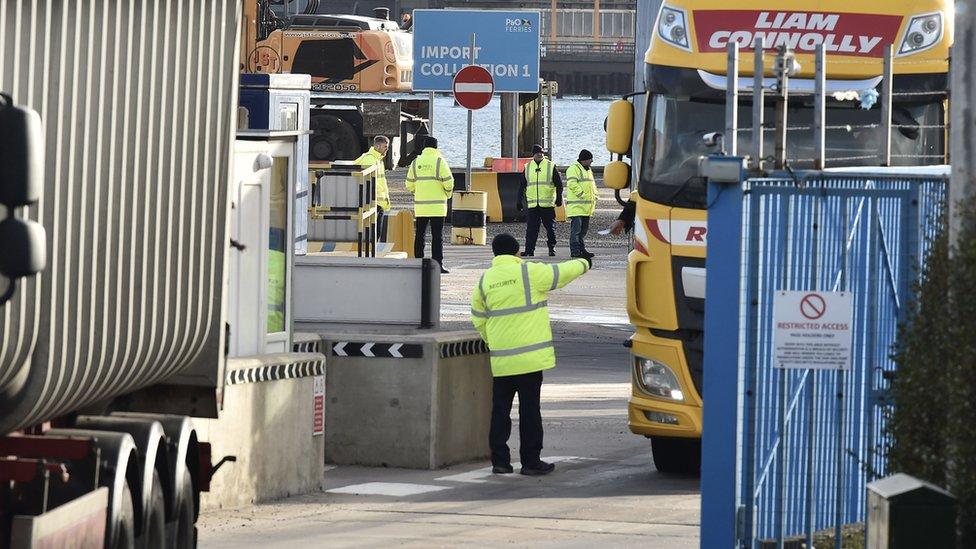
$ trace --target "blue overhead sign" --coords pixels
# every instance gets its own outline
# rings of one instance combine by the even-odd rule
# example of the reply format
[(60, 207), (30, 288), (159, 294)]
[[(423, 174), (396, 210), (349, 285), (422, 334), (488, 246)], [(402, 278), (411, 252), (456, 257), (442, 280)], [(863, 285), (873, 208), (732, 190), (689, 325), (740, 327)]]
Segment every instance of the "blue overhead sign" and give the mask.
[(540, 56), (540, 15), (537, 11), (437, 10), (414, 10), (413, 37), (414, 66), (413, 73), (413, 90), (418, 91), (452, 91), (453, 75), (470, 62), (470, 50), (472, 34), (476, 35), (475, 63), (487, 69), (493, 77), (496, 92), (538, 92)]

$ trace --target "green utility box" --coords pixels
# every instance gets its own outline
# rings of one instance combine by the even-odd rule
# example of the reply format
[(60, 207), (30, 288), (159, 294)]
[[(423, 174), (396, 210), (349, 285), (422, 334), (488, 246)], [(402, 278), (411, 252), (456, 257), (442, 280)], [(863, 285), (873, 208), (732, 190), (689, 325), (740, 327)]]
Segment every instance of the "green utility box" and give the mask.
[(867, 522), (867, 548), (872, 549), (903, 549), (925, 547), (955, 547), (956, 498), (943, 489), (905, 474), (898, 474), (867, 484), (868, 513)]

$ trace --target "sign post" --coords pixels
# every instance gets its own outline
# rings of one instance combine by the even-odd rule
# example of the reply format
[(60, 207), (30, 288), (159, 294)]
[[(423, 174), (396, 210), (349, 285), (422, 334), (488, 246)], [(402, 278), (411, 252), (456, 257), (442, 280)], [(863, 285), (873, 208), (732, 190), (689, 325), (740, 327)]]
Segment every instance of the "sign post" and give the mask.
[[(471, 180), (472, 178), (472, 142), (473, 110), (469, 108), (467, 111), (467, 130), (466, 167), (465, 190), (471, 190), (472, 186)], [(471, 34), (470, 59), (470, 66), (475, 66), (476, 56), (476, 34)], [(457, 89), (457, 76), (455, 76), (455, 81), (454, 86), (456, 92)]]
[[(518, 147), (518, 132), (519, 110), (519, 94), (516, 92), (511, 94), (512, 110), (511, 138), (512, 148), (512, 172), (519, 172), (518, 163), (519, 152)], [(550, 158), (552, 153), (549, 150)]]
[(429, 128), (430, 135), (434, 135), (434, 112), (435, 92), (430, 90), (428, 99), (429, 103), (429, 110), (428, 114)]
[[(474, 64), (474, 53), (472, 53), (471, 64), (457, 72), (453, 81), (453, 89), (455, 101), (460, 105), (468, 109), (467, 118), (467, 152), (466, 175), (466, 190), (471, 189), (472, 165), (472, 143), (473, 121), (473, 110), (480, 109), (490, 103), (494, 90), (493, 78), (487, 70), (480, 66)], [(472, 34), (471, 51), (476, 51), (475, 44), (476, 36)]]
[[(838, 370), (839, 385), (843, 386), (843, 376), (851, 367), (853, 308), (853, 295), (849, 292), (777, 291), (773, 298), (773, 349), (774, 369), (806, 369), (812, 380), (816, 379), (816, 370)], [(843, 402), (838, 402), (837, 424), (839, 444), (836, 457), (837, 475), (836, 528), (840, 528), (842, 508), (843, 477), (840, 466), (843, 446)], [(781, 507), (779, 512), (784, 513), (786, 483), (785, 472), (787, 446), (785, 441), (777, 448)], [(788, 382), (787, 373), (783, 370), (780, 397), (781, 412), (779, 432), (786, 433)], [(816, 385), (811, 381), (810, 412), (810, 453), (813, 449), (815, 424), (812, 418), (816, 415)], [(814, 456), (808, 453), (808, 505), (812, 505)], [(807, 540), (812, 538), (812, 518), (808, 518)], [(779, 540), (783, 537), (782, 527), (779, 533)], [(835, 532), (835, 536), (839, 543), (839, 532)]]

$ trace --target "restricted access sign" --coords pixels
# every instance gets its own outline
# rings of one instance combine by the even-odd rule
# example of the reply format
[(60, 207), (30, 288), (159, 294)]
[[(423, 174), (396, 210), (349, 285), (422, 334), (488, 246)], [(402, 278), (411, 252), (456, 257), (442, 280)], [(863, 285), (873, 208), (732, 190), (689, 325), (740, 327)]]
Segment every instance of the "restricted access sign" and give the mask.
[(453, 90), (455, 99), (461, 106), (471, 110), (477, 110), (486, 106), (491, 100), (494, 90), (494, 83), (491, 74), (485, 68), (475, 65), (470, 65), (458, 71), (453, 80)]
[(852, 341), (853, 295), (849, 292), (780, 291), (775, 293), (773, 303), (773, 328), (774, 366), (778, 368), (846, 370), (850, 368)]

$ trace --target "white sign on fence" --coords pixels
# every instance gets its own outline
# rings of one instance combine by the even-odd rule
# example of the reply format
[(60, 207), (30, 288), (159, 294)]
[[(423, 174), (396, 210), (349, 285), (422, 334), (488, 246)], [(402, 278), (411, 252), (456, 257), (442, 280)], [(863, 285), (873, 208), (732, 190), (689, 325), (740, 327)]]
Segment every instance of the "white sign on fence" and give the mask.
[(774, 296), (773, 304), (774, 352), (774, 367), (779, 368), (802, 369), (823, 369), (850, 370), (852, 341), (853, 295), (848, 292), (777, 291)]

